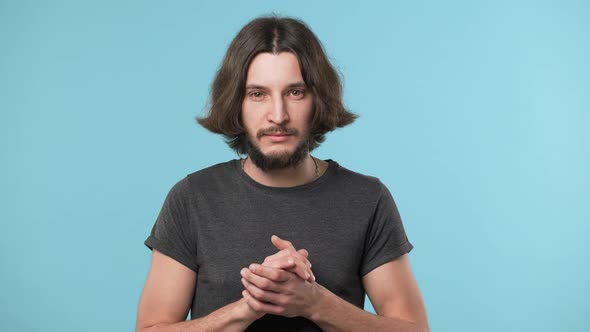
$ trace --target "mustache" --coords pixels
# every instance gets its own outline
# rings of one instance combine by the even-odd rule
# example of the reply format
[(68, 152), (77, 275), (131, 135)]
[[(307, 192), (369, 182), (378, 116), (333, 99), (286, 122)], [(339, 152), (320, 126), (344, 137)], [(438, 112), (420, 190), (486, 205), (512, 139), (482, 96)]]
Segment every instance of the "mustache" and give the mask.
[(266, 135), (275, 134), (298, 135), (298, 130), (293, 128), (279, 127), (271, 127), (269, 128), (262, 129), (258, 131), (256, 137), (259, 138)]

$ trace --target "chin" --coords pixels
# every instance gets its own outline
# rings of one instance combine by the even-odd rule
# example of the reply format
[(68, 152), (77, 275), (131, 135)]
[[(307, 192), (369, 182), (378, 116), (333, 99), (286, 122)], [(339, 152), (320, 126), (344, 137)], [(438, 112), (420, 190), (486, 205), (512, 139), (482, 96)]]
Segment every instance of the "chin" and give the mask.
[(270, 147), (266, 149), (261, 151), (264, 155), (269, 157), (286, 155), (290, 155), (294, 153), (295, 147), (289, 147), (289, 148), (282, 146), (284, 147)]
[(300, 164), (304, 160), (306, 155), (309, 153), (307, 148), (308, 144), (306, 140), (297, 142), (294, 146), (272, 146), (260, 149), (262, 148), (256, 145), (250, 144), (248, 154), (253, 162), (260, 168), (264, 170), (283, 169), (289, 167), (294, 167)]

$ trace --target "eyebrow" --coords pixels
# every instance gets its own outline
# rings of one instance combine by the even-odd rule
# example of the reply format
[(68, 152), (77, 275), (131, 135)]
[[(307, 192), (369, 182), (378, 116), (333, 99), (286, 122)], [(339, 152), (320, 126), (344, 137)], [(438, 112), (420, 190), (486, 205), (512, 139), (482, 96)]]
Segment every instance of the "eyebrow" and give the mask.
[[(267, 87), (255, 83), (251, 83), (246, 85), (246, 90), (253, 89), (259, 89), (263, 90), (268, 88)], [(287, 88), (304, 88), (308, 86), (303, 82), (299, 81), (299, 82), (292, 83), (287, 86)]]

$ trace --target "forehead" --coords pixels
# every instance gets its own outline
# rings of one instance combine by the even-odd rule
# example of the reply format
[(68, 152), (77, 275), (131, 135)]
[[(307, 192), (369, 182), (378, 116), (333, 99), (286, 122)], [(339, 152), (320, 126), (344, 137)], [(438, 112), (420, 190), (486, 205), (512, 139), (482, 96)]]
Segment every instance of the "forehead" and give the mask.
[(247, 76), (247, 84), (257, 84), (265, 86), (282, 85), (287, 85), (297, 81), (303, 81), (301, 70), (298, 59), (295, 54), (288, 52), (283, 52), (276, 54), (264, 52), (256, 55), (249, 65)]

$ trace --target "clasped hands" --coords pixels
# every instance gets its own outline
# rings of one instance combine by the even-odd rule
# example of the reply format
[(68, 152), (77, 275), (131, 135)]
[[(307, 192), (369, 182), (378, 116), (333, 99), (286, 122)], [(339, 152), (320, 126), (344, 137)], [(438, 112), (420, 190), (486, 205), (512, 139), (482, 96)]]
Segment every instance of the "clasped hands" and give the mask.
[(243, 268), (240, 272), (242, 277), (241, 281), (245, 288), (242, 294), (247, 304), (257, 318), (263, 317), (266, 313), (288, 317), (302, 316), (310, 318), (314, 305), (318, 302), (320, 289), (311, 270), (311, 264), (307, 258), (309, 254), (305, 249), (296, 250), (292, 243), (273, 235), (271, 239), (273, 245), (280, 251), (275, 254), (267, 257), (262, 264), (252, 264), (247, 268)]

